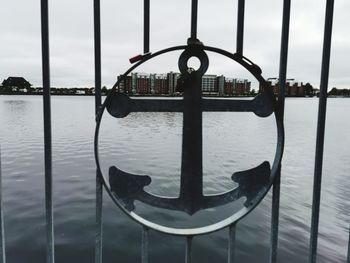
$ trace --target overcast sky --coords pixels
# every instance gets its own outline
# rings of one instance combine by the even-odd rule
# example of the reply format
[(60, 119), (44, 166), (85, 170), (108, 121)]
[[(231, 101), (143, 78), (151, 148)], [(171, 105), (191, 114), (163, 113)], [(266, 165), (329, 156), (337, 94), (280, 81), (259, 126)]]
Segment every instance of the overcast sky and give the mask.
[[(50, 22), (51, 84), (57, 87), (94, 87), (93, 6), (93, 0), (49, 0)], [(1, 81), (9, 76), (23, 76), (35, 86), (41, 86), (40, 0), (2, 0), (0, 4), (0, 29), (1, 34), (0, 49), (0, 77)], [(116, 0), (101, 0), (102, 34), (102, 83), (108, 87), (113, 85), (118, 75), (122, 73), (130, 67), (129, 58), (143, 52), (143, 0), (120, 1)], [(325, 0), (292, 0), (288, 66), (288, 77), (303, 82), (310, 82), (314, 87), (319, 87), (325, 10)], [(282, 0), (247, 0), (244, 38), (244, 55), (261, 67), (265, 78), (278, 76), (279, 54), (281, 30)], [(190, 32), (190, 0), (151, 0), (151, 37), (150, 48), (152, 52), (175, 45), (185, 44)], [(214, 46), (234, 52), (237, 14), (237, 0), (223, 0), (217, 1), (199, 0), (198, 29), (198, 38), (206, 45)], [(350, 0), (336, 0), (332, 47), (330, 78), (329, 87), (350, 88), (350, 31), (348, 15), (350, 11)], [(230, 77), (253, 79), (246, 71), (233, 62), (221, 56), (209, 53), (210, 65), (207, 73), (220, 74)], [(178, 53), (160, 56), (136, 71), (165, 73), (170, 70), (178, 71), (177, 66)]]

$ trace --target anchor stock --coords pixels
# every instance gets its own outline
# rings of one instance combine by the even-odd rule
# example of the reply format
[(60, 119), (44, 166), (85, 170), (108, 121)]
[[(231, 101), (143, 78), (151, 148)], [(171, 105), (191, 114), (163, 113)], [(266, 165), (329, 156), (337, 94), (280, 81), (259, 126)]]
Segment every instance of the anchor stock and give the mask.
[[(110, 96), (107, 106), (107, 110), (113, 117), (120, 118), (126, 117), (129, 113), (136, 112), (183, 112), (183, 99), (132, 99), (127, 95), (123, 93), (116, 93)], [(251, 100), (233, 99), (235, 100), (213, 99), (202, 98), (202, 108), (203, 112), (222, 112), (226, 111), (233, 112), (252, 112), (259, 117), (269, 117), (273, 112), (274, 105), (273, 96), (269, 91), (265, 91)]]

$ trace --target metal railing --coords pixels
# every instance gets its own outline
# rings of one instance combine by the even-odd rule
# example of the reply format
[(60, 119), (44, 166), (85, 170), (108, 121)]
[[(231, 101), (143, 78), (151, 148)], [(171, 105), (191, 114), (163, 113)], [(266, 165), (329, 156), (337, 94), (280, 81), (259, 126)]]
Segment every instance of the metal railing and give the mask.
[(2, 176), (1, 157), (1, 147), (0, 150), (0, 262), (2, 263), (6, 263), (5, 244), (4, 228), (3, 211), (2, 192)]
[[(326, 7), (322, 63), (317, 130), (314, 178), (312, 213), (310, 240), (309, 263), (317, 262), (317, 247), (321, 189), (323, 153), (328, 81), (332, 33), (333, 14), (334, 0), (327, 0)], [(45, 172), (46, 227), (47, 240), (46, 255), (47, 263), (55, 263), (54, 224), (52, 198), (52, 156), (50, 85), (49, 23), (48, 10), (48, 0), (41, 0), (41, 25), (42, 47), (42, 58), (44, 130)], [(287, 69), (290, 12), (291, 0), (284, 0), (281, 30), (281, 41), (279, 73), (279, 81), (280, 87), (277, 101), (283, 118)], [(100, 0), (94, 0), (95, 83), (95, 112), (97, 116), (101, 106), (101, 42), (100, 19)], [(280, 195), (280, 185), (281, 167), (280, 165), (273, 185), (272, 194), (271, 228), (270, 241), (270, 250), (269, 263), (277, 262)], [(95, 263), (102, 263), (102, 253), (103, 227), (102, 223), (103, 185), (101, 174), (96, 170), (96, 228), (95, 251)], [(244, 22), (245, 0), (238, 0), (238, 12), (236, 46), (236, 53), (243, 56)], [(150, 0), (144, 0), (144, 39), (143, 52), (147, 54), (150, 50)], [(228, 256), (226, 260), (230, 263), (235, 262), (236, 230), (238, 226), (235, 222), (228, 227)], [(0, 263), (6, 263), (3, 216), (2, 191), (0, 191)], [(141, 263), (149, 262), (148, 252), (149, 230), (145, 225), (142, 230)], [(198, 0), (192, 0), (190, 38), (197, 39), (197, 22)], [(192, 245), (194, 236), (186, 235), (185, 262), (192, 262)], [(350, 263), (350, 244), (349, 242), (348, 261)], [(1, 186), (1, 159), (0, 161), (0, 190)]]
[(325, 126), (326, 116), (327, 94), (329, 74), (330, 57), (332, 34), (333, 15), (334, 7), (334, 0), (327, 0), (326, 7), (323, 50), (321, 73), (319, 104), (318, 115), (317, 130), (316, 145), (315, 160), (314, 179), (313, 196), (312, 211), (311, 228), (310, 247), (309, 262), (311, 263), (316, 262), (317, 256), (317, 244), (319, 220), (321, 192), (322, 171), (323, 159)]
[(52, 197), (52, 147), (51, 124), (51, 99), (50, 95), (51, 91), (50, 80), (50, 64), (49, 41), (49, 14), (48, 1), (41, 1), (41, 17), (42, 53), (42, 67), (43, 89), (43, 104), (44, 126), (44, 134), (45, 176), (46, 221), (47, 251), (47, 262), (54, 262), (55, 255), (54, 242), (54, 225)]

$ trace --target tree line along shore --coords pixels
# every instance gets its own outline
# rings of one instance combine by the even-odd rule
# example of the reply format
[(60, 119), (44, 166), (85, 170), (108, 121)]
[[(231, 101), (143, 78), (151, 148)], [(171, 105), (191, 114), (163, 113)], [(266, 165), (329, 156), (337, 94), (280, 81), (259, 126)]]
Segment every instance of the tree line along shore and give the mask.
[[(181, 96), (181, 92), (176, 92), (176, 75), (172, 76), (173, 80), (172, 85), (167, 76), (160, 78), (154, 77), (154, 79), (135, 74), (136, 77), (131, 76), (129, 80), (122, 81), (117, 90), (132, 96)], [(202, 86), (203, 95), (208, 96), (233, 97), (250, 96), (254, 96), (260, 92), (260, 87), (257, 91), (250, 88), (250, 82), (246, 80), (235, 83), (235, 80), (227, 80), (222, 76), (209, 75), (206, 79), (207, 83), (203, 81)], [(0, 87), (0, 94), (5, 95), (42, 95), (43, 91), (43, 87), (33, 87), (27, 80), (22, 77), (9, 77), (3, 81)], [(309, 97), (318, 96), (319, 90), (314, 88), (309, 82), (305, 84), (296, 82), (287, 81), (286, 90), (286, 97)], [(95, 87), (83, 88), (79, 87), (64, 88), (50, 87), (52, 95), (88, 96), (95, 96)], [(328, 93), (328, 97), (350, 97), (350, 89), (338, 89), (334, 87)], [(279, 89), (278, 80), (274, 79), (267, 79), (275, 94), (278, 94)], [(108, 95), (110, 90), (104, 85), (101, 90), (102, 95)], [(219, 86), (220, 79), (222, 81), (221, 88)]]

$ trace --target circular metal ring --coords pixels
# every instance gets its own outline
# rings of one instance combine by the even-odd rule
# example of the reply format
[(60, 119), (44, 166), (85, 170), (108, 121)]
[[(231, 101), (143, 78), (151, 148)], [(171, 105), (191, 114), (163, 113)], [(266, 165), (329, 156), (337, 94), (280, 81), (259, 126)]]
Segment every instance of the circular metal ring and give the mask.
[(184, 52), (182, 52), (179, 58), (178, 65), (179, 68), (181, 73), (183, 74), (189, 70), (187, 63), (188, 61), (191, 57), (197, 57), (200, 61), (200, 67), (195, 71), (200, 75), (204, 75), (208, 68), (209, 64), (209, 60), (207, 55), (200, 46), (191, 47), (191, 45), (188, 49), (187, 47)]
[[(234, 214), (227, 218), (219, 222), (207, 226), (194, 228), (179, 228), (169, 227), (152, 222), (143, 218), (134, 212), (128, 210), (120, 204), (118, 200), (111, 191), (108, 182), (102, 173), (100, 165), (98, 145), (100, 125), (101, 123), (102, 117), (109, 99), (109, 95), (103, 103), (96, 117), (96, 124), (94, 140), (94, 151), (98, 174), (111, 198), (119, 207), (123, 211), (131, 218), (137, 222), (149, 228), (166, 234), (182, 236), (189, 235), (201, 235), (217, 231), (239, 221), (248, 214), (260, 203), (271, 187), (276, 177), (282, 158), (284, 146), (284, 131), (281, 105), (275, 101), (274, 108), (274, 112), (277, 130), (277, 139), (276, 150), (268, 184), (261, 190), (252, 203), (247, 206), (242, 208)], [(271, 87), (266, 82), (261, 73), (261, 69), (250, 61), (239, 55), (218, 48), (206, 46), (202, 46), (202, 49), (208, 51), (220, 54), (229, 58), (235, 61), (245, 68), (255, 77), (266, 92), (272, 92)], [(185, 50), (190, 46), (186, 45), (181, 46), (177, 46), (161, 50), (146, 57), (127, 70), (123, 75), (125, 77), (136, 68), (150, 59), (151, 59), (162, 54), (178, 50)], [(120, 83), (123, 78), (120, 78), (114, 85), (112, 89), (112, 93), (116, 91), (116, 88)]]

